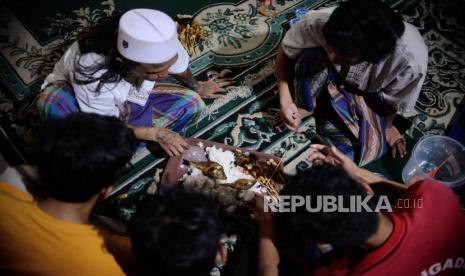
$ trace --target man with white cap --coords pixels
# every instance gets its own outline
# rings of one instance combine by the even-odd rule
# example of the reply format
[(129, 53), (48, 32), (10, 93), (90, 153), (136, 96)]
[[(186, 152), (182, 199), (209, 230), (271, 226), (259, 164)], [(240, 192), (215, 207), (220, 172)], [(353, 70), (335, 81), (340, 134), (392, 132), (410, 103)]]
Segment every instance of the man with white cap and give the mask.
[[(178, 40), (176, 24), (169, 16), (160, 11), (148, 9), (133, 9), (121, 15), (114, 15), (81, 36), (70, 47), (55, 66), (54, 71), (48, 75), (42, 87), (43, 91), (38, 98), (38, 107), (46, 119), (64, 116), (76, 110), (118, 117), (134, 130), (136, 137), (143, 140), (157, 142), (170, 156), (182, 153), (188, 145), (179, 134), (198, 120), (205, 106), (201, 98), (217, 98), (229, 82), (212, 81), (197, 82), (188, 69), (189, 56)], [(165, 81), (169, 74), (187, 87)]]

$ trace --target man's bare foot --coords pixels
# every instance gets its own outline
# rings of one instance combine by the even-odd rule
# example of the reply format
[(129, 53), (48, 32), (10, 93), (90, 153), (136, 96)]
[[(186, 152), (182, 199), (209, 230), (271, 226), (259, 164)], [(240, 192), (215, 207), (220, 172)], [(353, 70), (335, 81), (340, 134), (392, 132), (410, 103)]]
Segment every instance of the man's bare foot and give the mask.
[[(276, 113), (272, 120), (272, 125), (277, 128), (280, 129), (285, 129), (284, 123), (283, 123), (281, 115), (281, 111), (280, 111)], [(300, 114), (301, 119), (303, 119), (312, 115), (314, 113), (307, 111), (308, 110), (302, 108), (298, 108), (299, 116)]]

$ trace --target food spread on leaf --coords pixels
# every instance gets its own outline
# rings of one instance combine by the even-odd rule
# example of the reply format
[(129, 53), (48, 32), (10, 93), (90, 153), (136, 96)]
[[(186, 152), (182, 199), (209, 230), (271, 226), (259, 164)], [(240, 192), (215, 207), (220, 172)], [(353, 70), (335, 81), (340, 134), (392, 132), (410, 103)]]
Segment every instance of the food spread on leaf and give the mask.
[(180, 180), (183, 184), (185, 188), (197, 190), (208, 196), (215, 198), (224, 206), (227, 212), (233, 212), (239, 206), (243, 206), (254, 199), (256, 193), (264, 195), (268, 195), (277, 200), (279, 191), (281, 187), (274, 179), (280, 175), (280, 164), (274, 159), (265, 160), (259, 159), (247, 152), (243, 152), (239, 150), (232, 151), (213, 146), (209, 147), (205, 147), (201, 142), (198, 146), (192, 147), (183, 154), (183, 158), (184, 162), (180, 168), (184, 173)]

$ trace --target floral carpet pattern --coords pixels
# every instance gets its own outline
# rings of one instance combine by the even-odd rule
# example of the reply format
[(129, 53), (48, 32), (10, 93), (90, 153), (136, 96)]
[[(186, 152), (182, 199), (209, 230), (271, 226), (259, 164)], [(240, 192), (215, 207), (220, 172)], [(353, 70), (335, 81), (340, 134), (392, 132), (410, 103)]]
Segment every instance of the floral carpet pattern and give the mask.
[[(243, 0), (236, 3), (226, 3), (210, 4), (192, 13), (195, 20), (201, 24), (204, 30), (203, 38), (197, 46), (191, 58), (190, 69), (203, 81), (213, 74), (225, 75), (233, 79), (237, 89), (233, 89), (223, 98), (207, 102), (209, 109), (208, 116), (189, 130), (188, 135), (236, 146), (258, 150), (281, 157), (287, 173), (292, 174), (311, 165), (307, 158), (309, 151), (308, 146), (315, 132), (314, 121), (311, 117), (305, 120), (299, 132), (279, 131), (271, 126), (271, 119), (279, 110), (274, 72), (276, 49), (297, 10), (317, 9), (339, 2), (335, 0), (272, 1), (279, 15), (271, 19), (257, 14), (257, 2), (253, 0)], [(41, 122), (33, 107), (33, 99), (44, 76), (52, 70), (54, 62), (59, 58), (65, 48), (75, 39), (78, 32), (119, 8), (118, 1), (81, 1), (78, 7), (42, 18), (41, 28), (35, 30), (15, 12), (5, 8), (1, 9), (0, 30), (0, 67), (2, 86), (0, 94), (0, 123), (7, 138), (8, 146), (15, 147), (26, 161), (33, 159), (32, 147), (36, 128)], [(462, 102), (465, 91), (465, 29), (464, 18), (460, 16), (460, 0), (432, 1), (408, 1), (396, 0), (389, 3), (403, 15), (405, 20), (416, 26), (422, 34), (429, 48), (429, 67), (425, 83), (415, 111), (404, 115), (414, 123), (408, 133), (418, 131), (424, 134), (444, 134), (458, 105)], [(147, 189), (153, 181), (158, 179), (165, 160), (163, 156), (145, 149), (135, 155), (132, 168), (120, 182), (116, 192), (136, 194)]]

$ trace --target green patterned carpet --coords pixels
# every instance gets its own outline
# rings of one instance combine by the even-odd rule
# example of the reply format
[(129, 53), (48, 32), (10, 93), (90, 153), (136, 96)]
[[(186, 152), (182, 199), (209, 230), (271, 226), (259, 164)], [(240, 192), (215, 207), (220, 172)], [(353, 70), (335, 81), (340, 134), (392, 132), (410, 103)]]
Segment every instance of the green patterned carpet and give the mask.
[[(208, 74), (224, 74), (234, 79), (236, 85), (252, 87), (252, 91), (245, 89), (234, 89), (223, 99), (208, 102), (208, 116), (188, 132), (192, 136), (241, 147), (245, 147), (276, 155), (284, 160), (286, 173), (292, 174), (309, 166), (307, 158), (309, 153), (308, 146), (314, 133), (314, 121), (310, 118), (305, 121), (301, 132), (293, 133), (288, 131), (280, 132), (272, 128), (270, 120), (278, 110), (277, 92), (274, 71), (276, 48), (288, 27), (289, 20), (294, 17), (296, 8), (315, 8), (332, 5), (336, 0), (273, 1), (280, 16), (271, 19), (256, 14), (256, 0), (248, 0), (235, 3), (210, 3), (213, 1), (195, 1), (195, 5), (185, 5), (178, 13), (191, 14), (205, 27), (205, 38), (191, 58), (190, 68), (201, 79), (206, 79)], [(0, 95), (0, 124), (12, 144), (6, 145), (11, 149), (13, 143), (25, 159), (33, 161), (33, 153), (30, 149), (34, 141), (34, 130), (41, 123), (32, 107), (32, 98), (37, 92), (42, 79), (53, 67), (54, 62), (59, 58), (64, 49), (76, 36), (78, 30), (98, 20), (115, 9), (124, 9), (136, 7), (135, 1), (82, 1), (70, 4), (58, 1), (52, 10), (47, 4), (41, 8), (21, 10), (25, 1), (7, 1), (8, 9), (1, 8), (0, 30), (0, 65), (2, 88)], [(415, 111), (404, 115), (414, 123), (408, 134), (415, 132), (423, 134), (444, 134), (465, 92), (465, 41), (464, 18), (460, 16), (460, 0), (433, 1), (419, 1), (415, 3), (399, 0), (390, 3), (403, 14), (405, 19), (419, 28), (429, 48), (430, 56), (428, 75)], [(153, 154), (146, 150), (137, 153), (133, 161), (134, 167), (119, 183), (118, 194), (129, 191), (135, 199), (145, 191), (150, 184), (156, 182), (165, 160), (161, 154)], [(152, 1), (139, 1), (143, 7), (157, 8)], [(173, 15), (177, 13), (166, 6), (167, 11)]]

